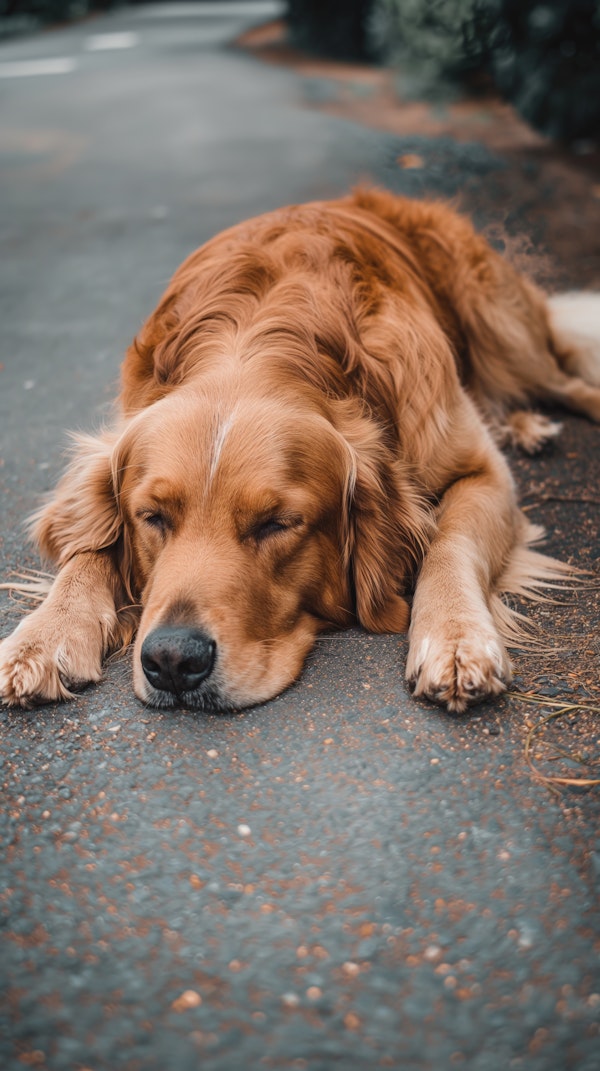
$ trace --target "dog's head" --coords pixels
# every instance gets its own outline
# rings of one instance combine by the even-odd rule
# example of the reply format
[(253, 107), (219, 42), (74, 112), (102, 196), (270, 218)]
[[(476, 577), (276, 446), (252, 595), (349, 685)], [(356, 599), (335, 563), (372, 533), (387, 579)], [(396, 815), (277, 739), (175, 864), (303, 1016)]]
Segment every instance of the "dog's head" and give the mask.
[(121, 473), (119, 503), (132, 548), (132, 565), (143, 608), (134, 654), (136, 694), (152, 704), (197, 706), (213, 709), (236, 708), (265, 700), (280, 691), (296, 677), (318, 631), (327, 624), (348, 625), (352, 619), (352, 600), (348, 571), (341, 566), (346, 552), (343, 522), (348, 485), (343, 443), (323, 417), (273, 400), (185, 388), (143, 412), (128, 429), (117, 455)]
[(37, 523), (37, 536), (44, 552), (61, 563), (79, 552), (109, 547), (125, 588), (142, 607), (134, 653), (134, 682), (137, 696), (148, 704), (218, 710), (238, 709), (273, 697), (298, 677), (305, 658), (322, 628), (360, 623), (372, 631), (404, 631), (408, 624), (408, 608), (399, 591), (416, 555), (421, 517), (374, 422), (352, 404), (265, 391), (265, 385), (207, 380), (180, 387), (131, 418), (119, 436), (80, 440), (80, 453)]

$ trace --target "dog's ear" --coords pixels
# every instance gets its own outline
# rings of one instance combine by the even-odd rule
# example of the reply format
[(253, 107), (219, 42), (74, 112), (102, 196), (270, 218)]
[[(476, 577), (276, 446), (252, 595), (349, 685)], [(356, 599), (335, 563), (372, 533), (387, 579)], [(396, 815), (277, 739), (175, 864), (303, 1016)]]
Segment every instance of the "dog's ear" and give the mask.
[(157, 307), (150, 315), (129, 347), (121, 371), (121, 402), (123, 410), (129, 415), (159, 399), (176, 381), (176, 343), (181, 321), (180, 298), (171, 285)]
[[(107, 432), (98, 436), (74, 435), (71, 461), (45, 505), (30, 518), (30, 532), (45, 557), (60, 566), (76, 554), (115, 547), (127, 540), (118, 494), (119, 473), (124, 464), (120, 447), (120, 437), (117, 432)], [(121, 545), (118, 556), (121, 567), (128, 557)]]
[(409, 606), (403, 594), (411, 588), (428, 539), (430, 524), (429, 512), (402, 471), (391, 447), (384, 442), (381, 431), (369, 417), (359, 413), (349, 418), (347, 413), (338, 428), (342, 433), (348, 450), (349, 464), (347, 500), (347, 529), (345, 539), (345, 556), (353, 581), (357, 619), (364, 628), (374, 632), (404, 632), (408, 628), (410, 613)]

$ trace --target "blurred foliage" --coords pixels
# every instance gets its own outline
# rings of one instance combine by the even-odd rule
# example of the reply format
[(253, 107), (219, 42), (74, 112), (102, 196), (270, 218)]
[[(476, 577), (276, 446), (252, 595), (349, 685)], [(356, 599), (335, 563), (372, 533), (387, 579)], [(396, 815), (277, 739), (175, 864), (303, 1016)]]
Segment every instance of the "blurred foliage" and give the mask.
[(554, 0), (550, 3), (536, 3), (519, 0), (502, 0), (498, 24), (490, 38), (488, 68), (498, 89), (515, 104), (524, 116), (546, 133), (559, 138), (600, 138), (600, 0)]
[(297, 47), (317, 54), (341, 59), (360, 60), (371, 58), (367, 27), (372, 0), (287, 0), (287, 19), (292, 43)]
[(0, 0), (0, 18), (16, 20), (20, 18), (28, 18), (40, 23), (51, 23), (64, 22), (83, 17), (90, 12), (96, 10), (106, 10), (115, 5), (113, 0)]
[(483, 75), (535, 125), (553, 137), (569, 139), (600, 137), (600, 0), (395, 0), (288, 0), (290, 36), (293, 44), (310, 51), (342, 59), (384, 61), (409, 70), (422, 92), (443, 90), (448, 81)]
[(503, 0), (371, 0), (366, 26), (367, 38), (367, 51), (370, 56), (392, 62), (411, 62), (419, 65), (424, 77), (433, 79), (465, 73), (481, 64)]

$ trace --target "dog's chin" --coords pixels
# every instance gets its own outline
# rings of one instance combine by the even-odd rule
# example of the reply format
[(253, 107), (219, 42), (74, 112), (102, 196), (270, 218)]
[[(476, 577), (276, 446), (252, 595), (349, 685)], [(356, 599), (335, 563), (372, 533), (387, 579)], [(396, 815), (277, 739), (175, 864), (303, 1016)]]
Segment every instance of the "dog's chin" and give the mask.
[(233, 714), (243, 708), (244, 704), (235, 703), (225, 697), (215, 689), (205, 688), (200, 690), (185, 692), (179, 695), (147, 686), (144, 690), (144, 694), (137, 696), (145, 706), (165, 710), (188, 710), (198, 713), (223, 714)]

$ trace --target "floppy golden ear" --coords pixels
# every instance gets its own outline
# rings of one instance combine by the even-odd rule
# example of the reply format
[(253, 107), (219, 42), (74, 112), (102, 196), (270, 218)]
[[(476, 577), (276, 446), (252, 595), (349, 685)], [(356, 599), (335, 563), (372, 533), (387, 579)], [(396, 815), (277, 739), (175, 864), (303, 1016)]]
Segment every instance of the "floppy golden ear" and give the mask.
[(34, 514), (30, 521), (31, 532), (45, 557), (60, 565), (78, 553), (108, 548), (117, 542), (124, 528), (114, 487), (112, 457), (116, 434), (108, 433), (97, 437), (82, 435), (75, 436), (72, 460), (46, 505)]
[(394, 513), (393, 481), (389, 480), (389, 473), (374, 470), (370, 462), (359, 454), (351, 506), (350, 523), (351, 553), (350, 562), (354, 587), (357, 618), (362, 626), (372, 632), (405, 632), (409, 623), (409, 606), (397, 589), (405, 589), (406, 583), (402, 577), (404, 550), (402, 543), (404, 533), (399, 530)]
[(177, 335), (181, 321), (178, 294), (169, 290), (149, 317), (128, 349), (121, 370), (122, 391), (121, 396), (121, 406), (126, 415), (131, 415), (162, 397), (169, 385), (173, 385), (174, 378), (172, 365), (173, 342)]
[(356, 616), (363, 627), (374, 632), (402, 632), (408, 629), (410, 610), (403, 593), (409, 591), (427, 542), (430, 524), (428, 508), (421, 503), (409, 481), (402, 475), (401, 468), (392, 451), (383, 441), (381, 431), (368, 417), (361, 415), (344, 421), (343, 432), (351, 460), (348, 493), (349, 513), (346, 554), (354, 585)]

